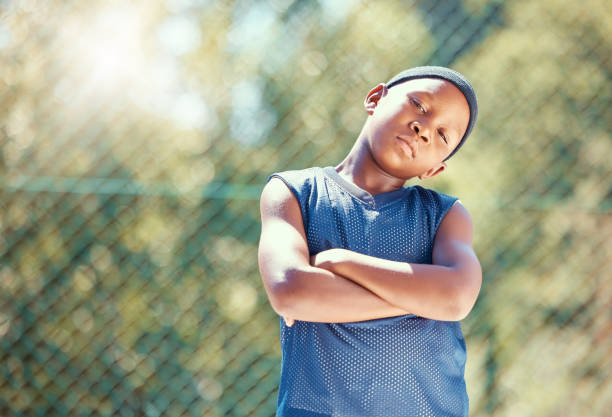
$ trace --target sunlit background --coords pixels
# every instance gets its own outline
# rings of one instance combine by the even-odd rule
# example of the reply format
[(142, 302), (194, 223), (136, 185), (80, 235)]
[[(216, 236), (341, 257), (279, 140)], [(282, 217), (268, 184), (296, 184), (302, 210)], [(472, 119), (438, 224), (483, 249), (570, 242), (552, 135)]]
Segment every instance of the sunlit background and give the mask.
[(612, 112), (612, 14), (608, 0), (441, 0), (437, 1), (283, 0), (240, 1), (190, 0), (107, 1), (9, 0), (0, 2), (0, 416), (274, 416), (280, 370), (279, 320), (269, 305), (258, 274), (256, 254), (260, 228), (258, 199), (266, 177), (276, 171), (337, 164), (346, 155), (366, 119), (362, 101), (369, 89), (407, 67), (426, 64), (450, 65), (470, 78), (479, 96), (480, 116), (474, 132), (442, 176), (418, 184), (460, 197), (475, 221), (475, 248), (484, 270), (484, 285), (474, 310), (462, 323), (469, 353), (466, 373), (471, 416), (609, 416), (612, 409), (612, 188), (610, 167)]

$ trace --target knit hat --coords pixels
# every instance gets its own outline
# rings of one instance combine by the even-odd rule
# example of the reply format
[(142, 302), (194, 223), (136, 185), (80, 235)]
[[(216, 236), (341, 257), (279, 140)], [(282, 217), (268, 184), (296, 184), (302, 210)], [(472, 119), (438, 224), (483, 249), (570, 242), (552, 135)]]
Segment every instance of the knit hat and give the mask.
[(470, 82), (460, 73), (449, 68), (436, 66), (422, 66), (405, 70), (396, 75), (389, 80), (386, 85), (389, 88), (409, 80), (421, 78), (438, 78), (446, 80), (454, 84), (464, 95), (469, 105), (470, 115), (468, 126), (463, 136), (451, 154), (444, 159), (444, 162), (451, 157), (463, 144), (470, 133), (476, 121), (478, 110), (476, 94)]

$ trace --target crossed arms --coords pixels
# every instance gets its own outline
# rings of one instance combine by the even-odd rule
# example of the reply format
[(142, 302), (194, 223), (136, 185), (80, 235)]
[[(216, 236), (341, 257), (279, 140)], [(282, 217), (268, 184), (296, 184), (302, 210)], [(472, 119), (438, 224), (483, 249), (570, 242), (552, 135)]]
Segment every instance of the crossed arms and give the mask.
[(482, 281), (481, 267), (472, 247), (472, 223), (468, 212), (460, 203), (456, 203), (443, 218), (435, 237), (432, 258), (433, 264), (418, 264), (392, 261), (374, 257), (343, 249), (329, 249), (310, 258), (299, 203), (285, 184), (279, 178), (273, 178), (265, 185), (260, 202), (262, 229), (258, 254), (259, 266), (264, 286), (273, 309), (290, 324), (295, 320), (332, 323), (353, 322), (411, 314), (436, 320), (455, 321), (465, 318), (475, 303)]

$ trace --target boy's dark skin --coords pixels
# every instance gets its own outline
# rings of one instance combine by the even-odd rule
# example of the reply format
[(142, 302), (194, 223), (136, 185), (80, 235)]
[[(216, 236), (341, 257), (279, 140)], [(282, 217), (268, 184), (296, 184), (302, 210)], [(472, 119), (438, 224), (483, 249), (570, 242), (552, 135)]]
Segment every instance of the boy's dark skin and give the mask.
[[(471, 218), (465, 207), (458, 200), (440, 222), (434, 242), (431, 265), (390, 261), (339, 248), (327, 250), (310, 257), (298, 201), (281, 179), (273, 178), (265, 185), (260, 202), (262, 229), (259, 250), (259, 266), (265, 288), (273, 308), (291, 326), (295, 320), (330, 323), (359, 321), (404, 315), (410, 313), (426, 318), (449, 321), (461, 320), (471, 311), (480, 289), (482, 278), (480, 263), (472, 247), (473, 229)], [(446, 80), (431, 78), (408, 80), (389, 89), (381, 83), (369, 92), (364, 102), (368, 117), (358, 138), (346, 158), (336, 167), (336, 171), (347, 180), (373, 195), (400, 189), (408, 179), (415, 177), (421, 179), (430, 178), (443, 172), (448, 166), (443, 161), (459, 143), (468, 125), (469, 107), (465, 98), (458, 88)]]

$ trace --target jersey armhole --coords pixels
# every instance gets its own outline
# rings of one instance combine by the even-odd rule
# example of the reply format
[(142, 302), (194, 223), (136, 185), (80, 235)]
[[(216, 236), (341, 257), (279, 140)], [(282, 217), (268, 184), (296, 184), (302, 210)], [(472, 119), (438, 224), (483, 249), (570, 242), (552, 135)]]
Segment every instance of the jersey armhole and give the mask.
[(435, 229), (432, 242), (435, 242), (436, 236), (437, 238), (437, 233), (441, 224), (445, 217), (448, 213), (460, 200), (459, 198), (448, 196), (453, 199), (455, 200), (445, 209), (440, 213), (440, 217)]
[(274, 173), (269, 176), (266, 181), (266, 185), (272, 178), (277, 178), (281, 180), (289, 189), (292, 193), (296, 199), (302, 216), (302, 223), (305, 231), (307, 230), (308, 224), (307, 214), (301, 198), (300, 193), (293, 183), (282, 175), (282, 173)]

